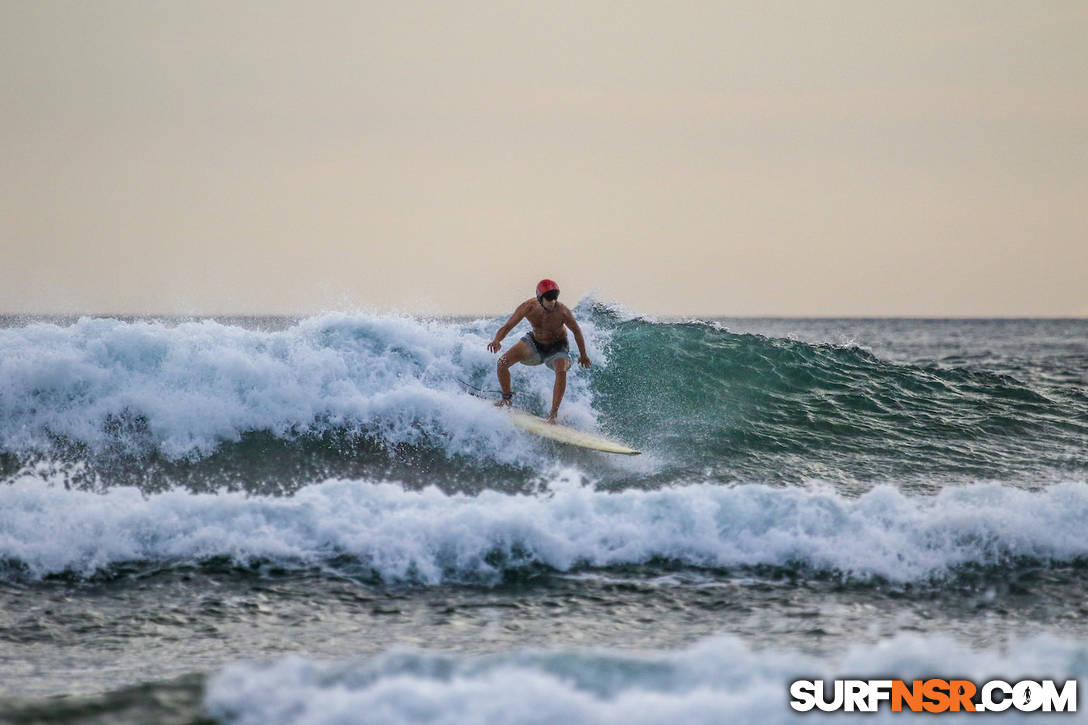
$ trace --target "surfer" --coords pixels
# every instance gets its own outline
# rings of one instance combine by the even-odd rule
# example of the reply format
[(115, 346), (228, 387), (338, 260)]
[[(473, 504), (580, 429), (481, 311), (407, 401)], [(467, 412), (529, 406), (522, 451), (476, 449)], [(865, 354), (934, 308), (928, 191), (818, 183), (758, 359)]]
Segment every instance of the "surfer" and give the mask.
[(557, 414), (566, 388), (566, 372), (571, 364), (568, 341), (564, 325), (573, 333), (579, 352), (579, 364), (586, 368), (591, 366), (581, 330), (570, 309), (558, 301), (559, 287), (554, 281), (544, 278), (536, 287), (536, 298), (521, 303), (487, 346), (489, 351), (496, 353), (501, 349), (501, 340), (523, 319), (527, 319), (533, 328), (497, 360), (497, 373), (503, 397), (495, 406), (512, 406), (510, 366), (519, 363), (532, 366), (544, 364), (555, 372), (552, 407), (547, 421), (553, 424), (557, 423)]

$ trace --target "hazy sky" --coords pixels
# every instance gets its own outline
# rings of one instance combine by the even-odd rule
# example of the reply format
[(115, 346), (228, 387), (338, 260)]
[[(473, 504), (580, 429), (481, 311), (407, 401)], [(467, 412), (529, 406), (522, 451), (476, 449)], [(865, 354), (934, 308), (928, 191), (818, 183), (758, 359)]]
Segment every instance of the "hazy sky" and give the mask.
[(707, 315), (1088, 315), (1088, 3), (929, 0), (832, 2), (698, 1), (463, 2), (402, 0), (374, 2), (201, 2), (0, 0), (0, 312), (199, 313), (301, 312), (358, 307), (429, 313), (508, 313), (545, 276), (559, 280), (568, 304), (591, 291), (643, 313)]

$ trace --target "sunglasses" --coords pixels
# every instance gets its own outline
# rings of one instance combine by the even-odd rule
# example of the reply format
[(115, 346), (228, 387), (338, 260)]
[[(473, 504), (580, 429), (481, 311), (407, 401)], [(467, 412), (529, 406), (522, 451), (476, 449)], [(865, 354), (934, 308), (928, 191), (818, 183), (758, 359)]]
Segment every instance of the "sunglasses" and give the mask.
[(557, 299), (559, 295), (559, 290), (550, 290), (541, 295), (541, 299), (546, 300), (553, 301)]

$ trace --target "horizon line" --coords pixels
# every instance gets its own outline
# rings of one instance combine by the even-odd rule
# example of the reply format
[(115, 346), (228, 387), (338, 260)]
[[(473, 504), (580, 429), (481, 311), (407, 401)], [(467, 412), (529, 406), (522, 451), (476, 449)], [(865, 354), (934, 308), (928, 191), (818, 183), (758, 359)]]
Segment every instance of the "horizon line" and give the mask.
[[(433, 313), (409, 312), (392, 309), (373, 309), (357, 308), (351, 310), (331, 309), (302, 312), (216, 312), (212, 313), (198, 312), (14, 312), (0, 311), (0, 318), (80, 318), (87, 317), (104, 319), (117, 318), (156, 319), (273, 318), (290, 318), (303, 319), (331, 313), (400, 315), (424, 318), (466, 318), (473, 319), (508, 316), (508, 312), (482, 313)], [(1004, 314), (782, 314), (758, 313), (754, 314), (718, 313), (645, 313), (626, 310), (636, 317), (649, 317), (674, 320), (681, 319), (796, 319), (819, 320), (1011, 320), (1088, 320), (1088, 314), (1075, 315), (1055, 314), (1038, 315)]]

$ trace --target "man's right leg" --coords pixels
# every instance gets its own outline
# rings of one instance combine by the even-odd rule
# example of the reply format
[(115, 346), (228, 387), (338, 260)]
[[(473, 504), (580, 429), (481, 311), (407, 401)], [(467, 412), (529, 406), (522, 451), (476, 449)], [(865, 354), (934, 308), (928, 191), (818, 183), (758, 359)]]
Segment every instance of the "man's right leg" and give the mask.
[(511, 400), (506, 396), (511, 393), (511, 378), (509, 370), (510, 366), (528, 358), (533, 351), (525, 340), (520, 340), (500, 357), (497, 363), (497, 375), (504, 398), (495, 404), (497, 406), (512, 405)]

